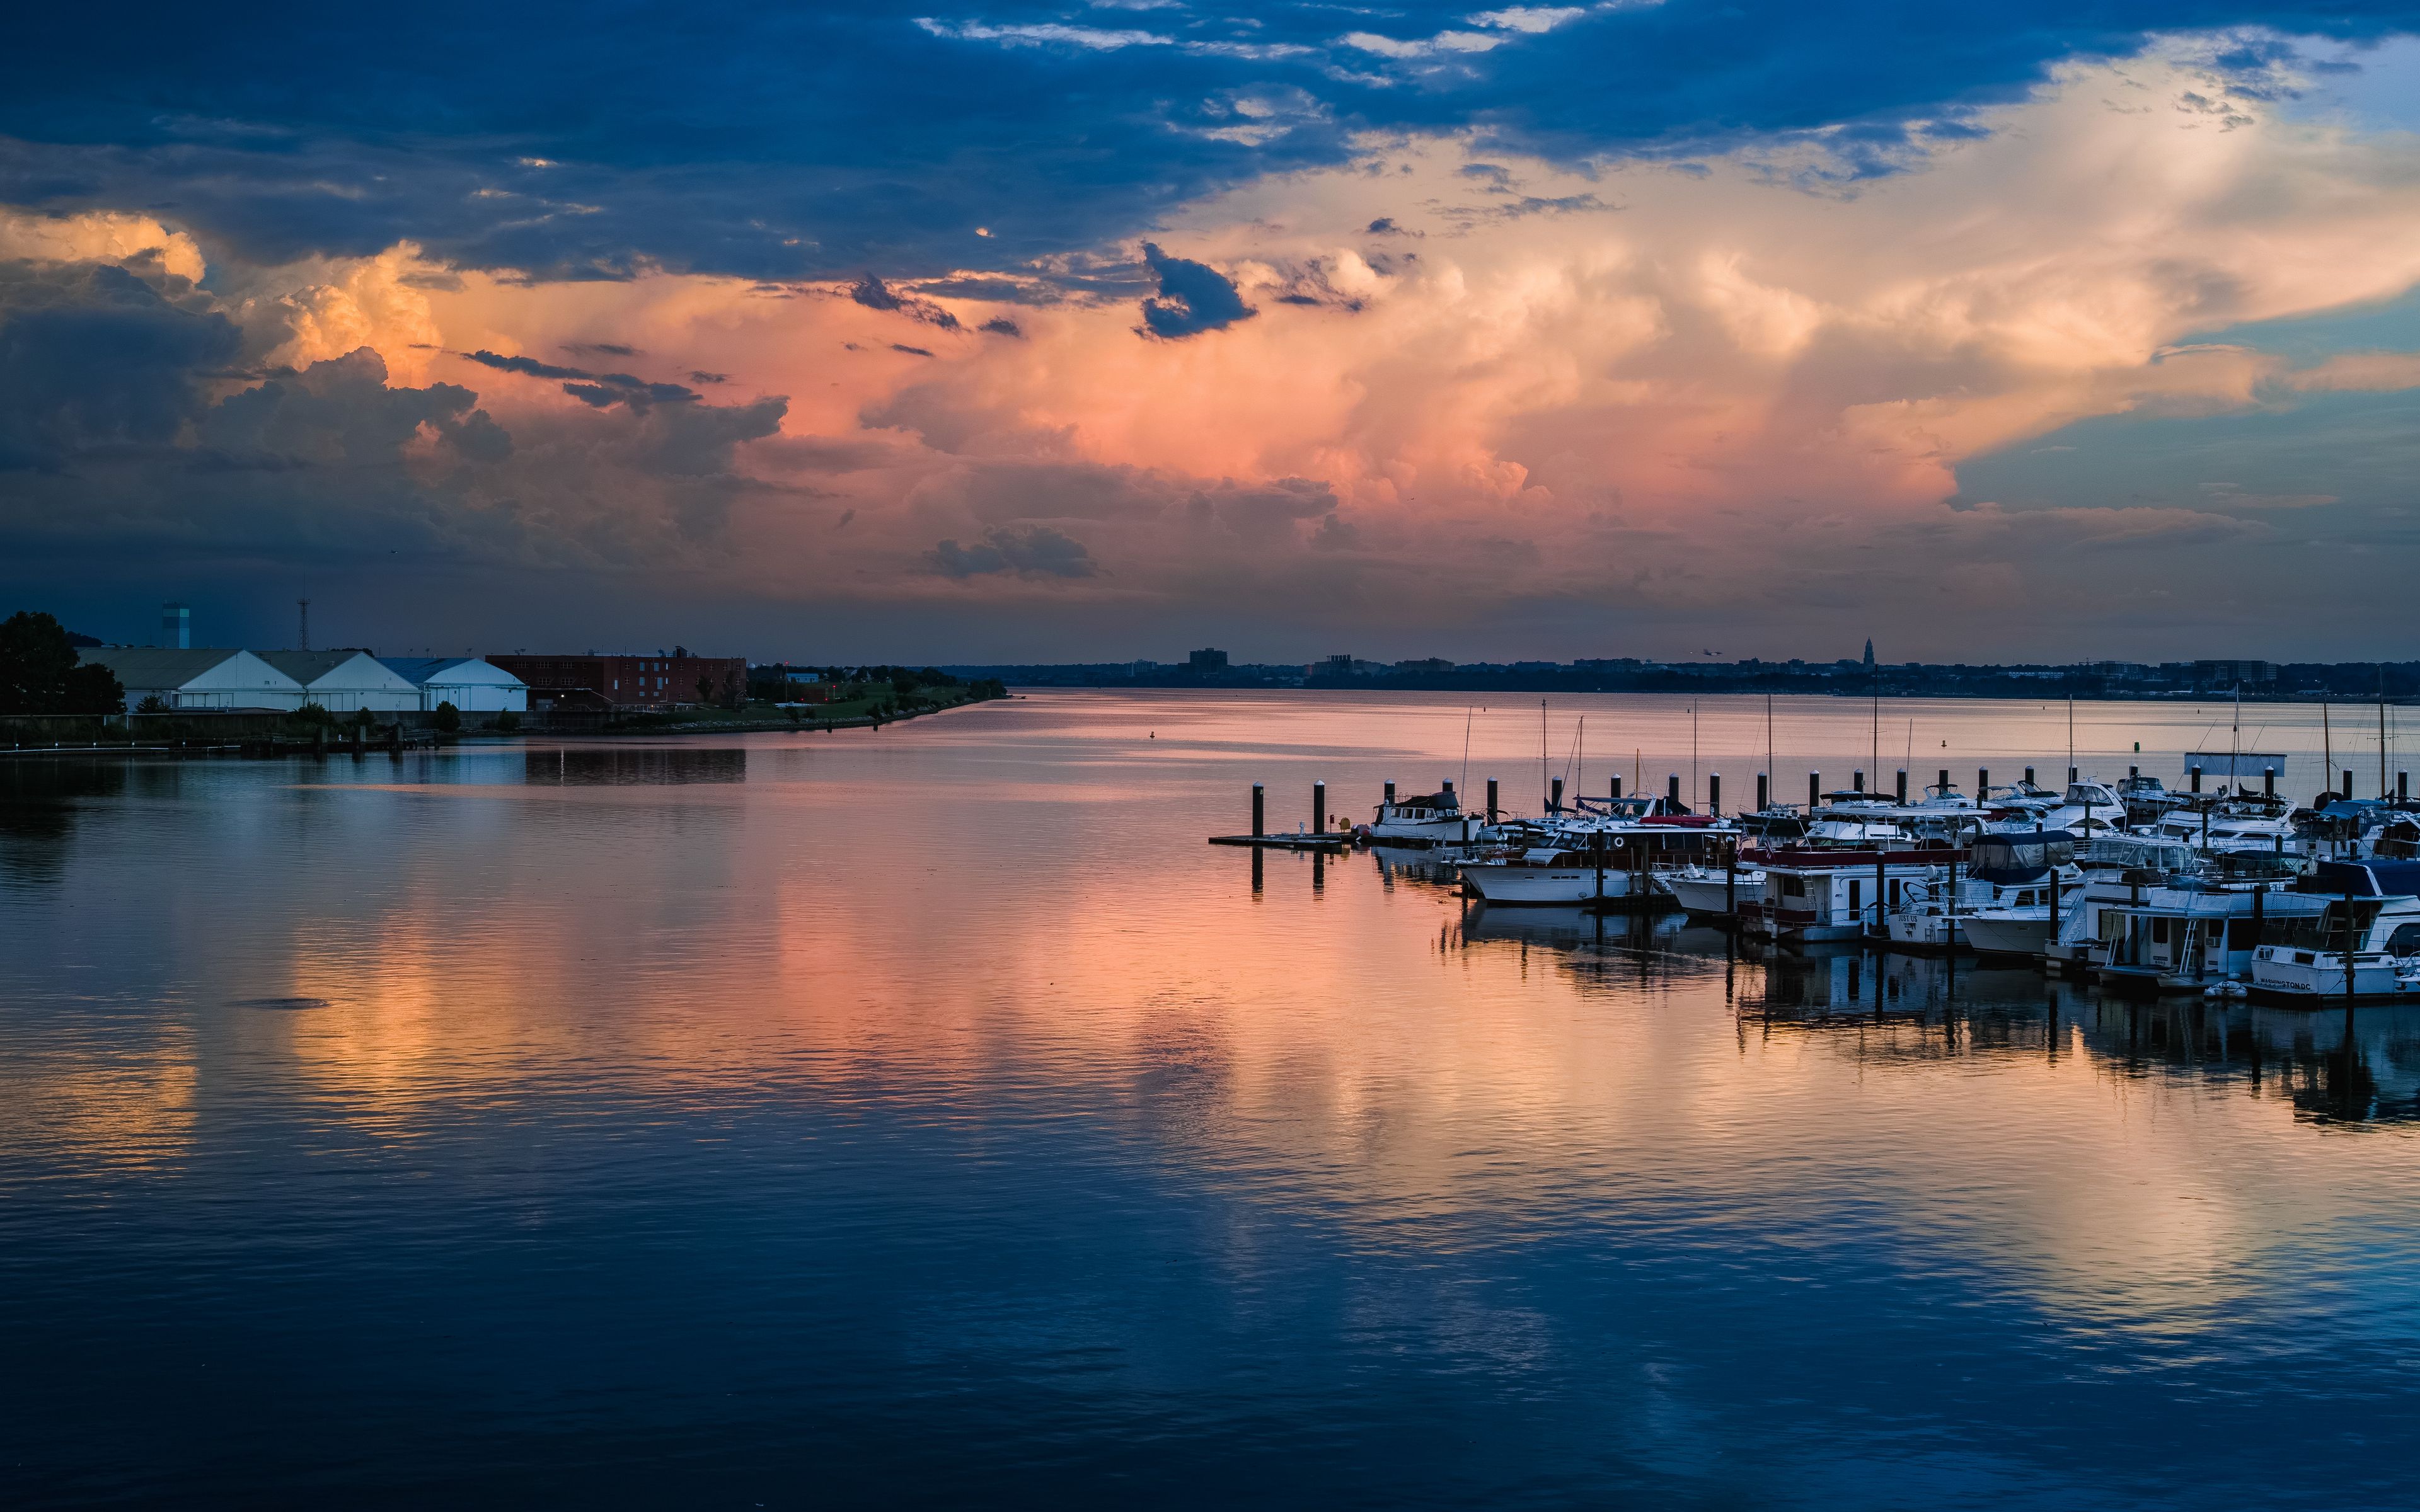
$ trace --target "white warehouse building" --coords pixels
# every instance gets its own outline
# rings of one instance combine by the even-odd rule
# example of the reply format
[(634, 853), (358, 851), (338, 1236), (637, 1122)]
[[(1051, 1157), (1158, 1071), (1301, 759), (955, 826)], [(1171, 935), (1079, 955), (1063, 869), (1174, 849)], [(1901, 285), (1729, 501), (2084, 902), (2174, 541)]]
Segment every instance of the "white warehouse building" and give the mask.
[(258, 709), (289, 711), (299, 708), (307, 698), (302, 683), (250, 652), (238, 649), (85, 648), (79, 651), (80, 660), (110, 667), (124, 688), (128, 712), (135, 711), (148, 698), (172, 710), (214, 709)]
[(357, 711), (390, 712), (414, 711), (421, 707), (419, 687), (367, 652), (356, 650), (271, 651), (259, 653), (259, 658), (302, 686), (308, 701), (334, 714), (350, 714)]
[(442, 702), (450, 702), (460, 712), (527, 712), (529, 689), (523, 680), (480, 657), (380, 657), (385, 667), (416, 687), (419, 701), (413, 707), (432, 713)]

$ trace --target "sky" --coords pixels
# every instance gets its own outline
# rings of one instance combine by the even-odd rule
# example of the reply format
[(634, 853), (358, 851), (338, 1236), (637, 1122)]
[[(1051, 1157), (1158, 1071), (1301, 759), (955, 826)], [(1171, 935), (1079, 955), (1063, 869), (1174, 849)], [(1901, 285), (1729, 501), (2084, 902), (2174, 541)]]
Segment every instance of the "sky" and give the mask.
[(2420, 547), (2420, 5), (1619, 3), (1559, 7), (1085, 5), (473, 6), (433, 0), (411, 9), (39, 8), (0, 52), (0, 608), (42, 608), (107, 640), (153, 640), (163, 599), (192, 603), (198, 641), (287, 645), (307, 595), (315, 640), (396, 652), (669, 648), (814, 661), (1173, 661), (1206, 644), (1242, 659), (1854, 656), (1869, 635), (1885, 661), (2406, 657), (2397, 628)]

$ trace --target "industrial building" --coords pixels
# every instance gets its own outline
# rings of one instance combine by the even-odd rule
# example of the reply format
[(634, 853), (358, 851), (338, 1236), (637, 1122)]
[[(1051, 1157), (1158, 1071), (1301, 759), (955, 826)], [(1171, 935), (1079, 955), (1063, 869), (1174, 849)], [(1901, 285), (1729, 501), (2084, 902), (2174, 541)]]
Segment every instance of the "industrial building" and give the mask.
[(745, 657), (698, 657), (678, 647), (674, 653), (647, 656), (550, 655), (492, 655), (488, 661), (523, 681), (533, 706), (569, 708), (661, 709), (743, 698), (748, 675)]

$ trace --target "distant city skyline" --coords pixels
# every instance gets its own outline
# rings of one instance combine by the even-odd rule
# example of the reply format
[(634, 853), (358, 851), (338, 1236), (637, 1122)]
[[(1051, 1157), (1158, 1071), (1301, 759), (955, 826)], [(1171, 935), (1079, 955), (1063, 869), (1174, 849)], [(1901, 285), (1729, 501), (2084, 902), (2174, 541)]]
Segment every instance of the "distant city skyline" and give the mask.
[(294, 599), (311, 598), (316, 640), (414, 648), (699, 644), (757, 656), (931, 661), (1116, 659), (1217, 642), (1246, 659), (1842, 654), (1954, 660), (2371, 656), (2413, 578), (2420, 421), (2420, 18), (2279, 4), (1944, 12), (1915, 28), (1898, 9), (1711, 4), (1214, 14), (1182, 3), (910, 12), (436, 8), (399, 28), (377, 17), (131, 8), (106, 46), (67, 11), (25, 17), (0, 69), (0, 595), (114, 640), (146, 635), (163, 599), (192, 603), (197, 637), (285, 644)]

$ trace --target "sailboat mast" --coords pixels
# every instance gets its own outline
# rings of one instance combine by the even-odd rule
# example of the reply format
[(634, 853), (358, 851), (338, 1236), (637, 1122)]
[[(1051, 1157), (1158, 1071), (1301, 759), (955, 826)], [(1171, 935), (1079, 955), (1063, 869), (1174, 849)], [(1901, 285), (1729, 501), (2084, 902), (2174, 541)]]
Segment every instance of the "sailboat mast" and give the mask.
[(1773, 695), (1769, 690), (1767, 700), (1768, 751), (1768, 764), (1766, 776), (1767, 798), (1768, 804), (1777, 782), (1777, 773), (1776, 769), (1773, 709)]
[(2328, 702), (2322, 699), (2323, 743), (2323, 782), (2329, 786), (2323, 786), (2322, 791), (2331, 791), (2336, 774), (2333, 765), (2332, 734), (2330, 725), (2330, 707)]
[(2379, 681), (2378, 712), (2379, 727), (2379, 793), (2381, 803), (2386, 799), (2387, 790), (2386, 705), (2383, 686), (2383, 667), (2381, 663), (2378, 670)]

